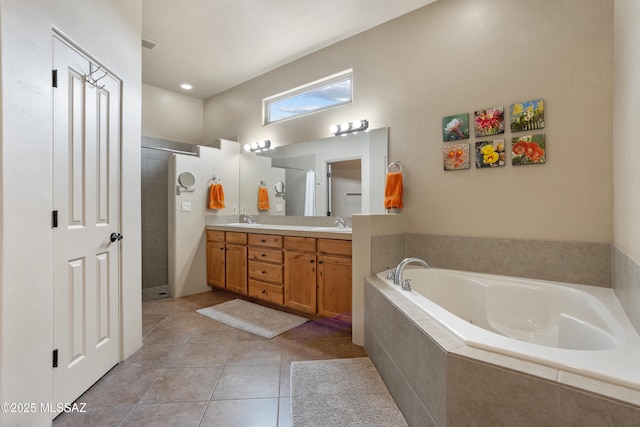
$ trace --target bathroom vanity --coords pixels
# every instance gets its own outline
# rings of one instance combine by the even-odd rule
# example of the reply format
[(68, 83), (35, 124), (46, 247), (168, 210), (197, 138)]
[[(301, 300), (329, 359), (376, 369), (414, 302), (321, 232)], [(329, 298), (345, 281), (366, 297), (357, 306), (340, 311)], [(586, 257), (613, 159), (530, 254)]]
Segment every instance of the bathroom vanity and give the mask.
[(206, 227), (207, 241), (207, 282), (210, 286), (253, 298), (272, 305), (284, 307), (298, 312), (331, 319), (351, 325), (352, 287), (351, 232), (331, 227), (281, 226), (239, 223), (224, 225), (210, 225)]

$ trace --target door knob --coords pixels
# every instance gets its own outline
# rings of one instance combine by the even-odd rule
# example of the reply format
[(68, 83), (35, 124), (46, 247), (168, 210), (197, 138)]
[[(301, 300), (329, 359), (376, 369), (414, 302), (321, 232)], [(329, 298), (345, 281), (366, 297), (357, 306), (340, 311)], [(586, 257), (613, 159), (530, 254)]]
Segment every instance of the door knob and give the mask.
[(119, 233), (112, 232), (110, 236), (110, 240), (111, 242), (115, 242), (123, 239), (123, 236)]

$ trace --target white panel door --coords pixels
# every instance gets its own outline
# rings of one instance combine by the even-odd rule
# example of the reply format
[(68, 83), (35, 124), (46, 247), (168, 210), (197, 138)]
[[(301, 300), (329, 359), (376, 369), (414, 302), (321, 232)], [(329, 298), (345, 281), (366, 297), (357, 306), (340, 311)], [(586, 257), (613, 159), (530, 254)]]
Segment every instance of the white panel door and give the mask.
[[(119, 358), (119, 321), (120, 245), (119, 241), (120, 209), (119, 179), (120, 173), (121, 118), (120, 81), (101, 69), (92, 73), (96, 67), (86, 57), (54, 36), (54, 69), (57, 76), (57, 87), (53, 87), (54, 109), (53, 209), (57, 211), (57, 227), (53, 227), (54, 289), (54, 304), (53, 343), (58, 352), (58, 366), (53, 368), (54, 403), (72, 402), (116, 364)], [(93, 79), (99, 80), (94, 84), (88, 83)]]

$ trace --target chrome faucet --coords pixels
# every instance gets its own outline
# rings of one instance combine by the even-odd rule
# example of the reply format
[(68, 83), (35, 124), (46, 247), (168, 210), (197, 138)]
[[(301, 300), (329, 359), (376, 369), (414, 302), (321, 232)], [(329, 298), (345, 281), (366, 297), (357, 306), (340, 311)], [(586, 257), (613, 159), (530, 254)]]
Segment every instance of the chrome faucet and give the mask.
[(244, 219), (244, 223), (245, 222), (249, 224), (256, 224), (256, 223), (252, 215), (246, 215)]
[(339, 229), (347, 229), (349, 228), (346, 223), (342, 217), (337, 217), (337, 220), (333, 223), (336, 224)]
[(427, 262), (421, 259), (413, 257), (409, 257), (411, 258), (406, 258), (398, 264), (395, 271), (394, 280), (394, 285), (403, 285), (404, 289), (404, 283), (402, 279), (402, 274), (405, 266), (411, 263), (417, 263), (427, 268), (430, 268)]

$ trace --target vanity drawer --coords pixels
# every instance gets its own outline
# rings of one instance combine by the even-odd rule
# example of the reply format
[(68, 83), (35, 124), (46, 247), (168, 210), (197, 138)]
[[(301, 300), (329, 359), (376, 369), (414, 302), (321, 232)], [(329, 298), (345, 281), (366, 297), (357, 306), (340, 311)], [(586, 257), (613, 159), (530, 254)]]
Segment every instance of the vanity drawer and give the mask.
[(276, 248), (282, 248), (283, 244), (282, 241), (283, 237), (279, 235), (255, 234), (249, 234), (248, 240), (250, 245), (255, 246), (267, 247)]
[(320, 239), (319, 238), (317, 242), (318, 248), (318, 252), (322, 254), (328, 254), (348, 256), (352, 256), (352, 242), (348, 240), (321, 239)]
[(282, 286), (265, 283), (253, 280), (249, 280), (248, 291), (249, 296), (274, 303), (280, 305), (284, 305), (284, 294)]
[(211, 230), (207, 230), (206, 234), (207, 236), (207, 241), (224, 241), (225, 239), (225, 232), (223, 231)]
[(246, 244), (247, 242), (247, 233), (237, 232), (226, 232), (226, 242), (230, 243), (241, 244)]
[(281, 264), (283, 263), (283, 254), (281, 250), (266, 249), (250, 247), (248, 253), (250, 261), (257, 261), (274, 263)]
[(284, 245), (285, 249), (289, 250), (305, 252), (316, 252), (316, 238), (305, 237), (301, 237), (285, 236), (284, 241)]
[(283, 266), (253, 261), (249, 261), (248, 272), (249, 278), (254, 279), (266, 281), (275, 283), (282, 284), (283, 280)]

